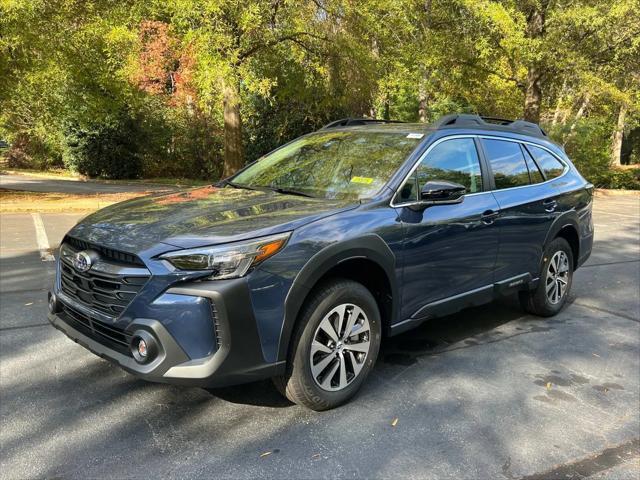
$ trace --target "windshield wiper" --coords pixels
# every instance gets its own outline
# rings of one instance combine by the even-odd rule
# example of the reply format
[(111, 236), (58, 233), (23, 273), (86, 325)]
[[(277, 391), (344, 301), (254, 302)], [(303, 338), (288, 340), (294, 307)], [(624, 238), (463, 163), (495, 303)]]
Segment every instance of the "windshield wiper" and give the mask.
[(257, 190), (259, 189), (252, 187), (246, 185), (240, 184), (235, 183), (227, 180), (227, 181), (224, 182), (225, 184), (237, 189)]
[(301, 196), (311, 198), (317, 198), (313, 196), (313, 195), (296, 190), (280, 187), (262, 186), (257, 188), (262, 188), (274, 191), (281, 194), (285, 194)]
[(242, 184), (235, 183), (230, 181), (224, 181), (225, 185), (228, 185), (234, 188), (240, 189), (255, 190), (270, 190), (278, 193), (285, 194), (295, 195), (300, 196), (311, 198), (317, 198), (312, 195), (299, 191), (280, 187), (264, 186), (250, 186)]

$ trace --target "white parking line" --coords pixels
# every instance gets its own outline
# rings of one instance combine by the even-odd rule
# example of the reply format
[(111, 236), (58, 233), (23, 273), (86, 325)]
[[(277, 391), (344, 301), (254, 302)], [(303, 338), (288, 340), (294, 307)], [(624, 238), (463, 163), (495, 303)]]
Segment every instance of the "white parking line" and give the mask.
[(36, 233), (36, 238), (40, 255), (42, 261), (53, 261), (55, 260), (54, 256), (50, 253), (50, 247), (45, 228), (41, 217), (39, 213), (31, 213), (32, 216)]

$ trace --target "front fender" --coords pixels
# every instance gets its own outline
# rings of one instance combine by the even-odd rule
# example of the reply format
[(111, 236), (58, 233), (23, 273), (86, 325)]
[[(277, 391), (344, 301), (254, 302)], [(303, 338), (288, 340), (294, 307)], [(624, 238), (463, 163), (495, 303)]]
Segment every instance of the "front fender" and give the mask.
[(358, 258), (373, 261), (384, 270), (388, 278), (392, 293), (392, 320), (397, 317), (398, 299), (398, 289), (395, 272), (396, 262), (396, 257), (387, 244), (381, 237), (375, 234), (369, 234), (363, 236), (332, 244), (324, 248), (313, 255), (299, 272), (294, 280), (285, 300), (285, 314), (278, 349), (278, 360), (286, 360), (289, 348), (290, 339), (299, 313), (309, 293), (320, 280), (334, 267), (345, 261)]

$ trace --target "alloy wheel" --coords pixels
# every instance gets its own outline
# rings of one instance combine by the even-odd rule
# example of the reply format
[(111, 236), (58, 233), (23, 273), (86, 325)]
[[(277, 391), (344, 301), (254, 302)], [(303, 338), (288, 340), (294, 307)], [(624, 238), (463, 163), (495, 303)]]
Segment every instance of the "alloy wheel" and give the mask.
[(555, 305), (562, 300), (566, 292), (569, 283), (570, 277), (569, 259), (567, 254), (561, 250), (555, 253), (549, 263), (546, 276), (546, 294), (550, 303)]
[(320, 388), (330, 391), (339, 391), (351, 384), (359, 374), (364, 366), (370, 349), (370, 325), (367, 316), (361, 308), (356, 305), (346, 303), (337, 306), (327, 313), (315, 331), (310, 352), (311, 370), (314, 380)]

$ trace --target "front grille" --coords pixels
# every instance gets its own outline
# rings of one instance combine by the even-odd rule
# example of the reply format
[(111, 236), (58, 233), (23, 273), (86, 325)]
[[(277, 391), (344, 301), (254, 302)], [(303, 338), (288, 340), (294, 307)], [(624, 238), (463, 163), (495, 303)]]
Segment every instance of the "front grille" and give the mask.
[[(134, 275), (126, 273), (109, 273), (92, 268), (86, 272), (79, 272), (74, 267), (70, 256), (65, 253), (67, 246), (63, 245), (60, 257), (60, 283), (62, 291), (70, 297), (93, 310), (98, 311), (110, 317), (116, 317), (120, 315), (143, 287), (149, 277), (148, 275)], [(119, 266), (115, 271), (126, 272), (126, 268)]]
[(101, 258), (115, 262), (135, 266), (144, 266), (144, 263), (135, 255), (117, 250), (112, 249), (101, 246), (72, 237), (67, 236), (63, 242), (67, 244), (77, 251), (88, 250), (92, 250), (97, 252), (100, 254)]
[(62, 317), (65, 322), (80, 332), (104, 345), (125, 355), (131, 356), (129, 345), (132, 337), (123, 330), (113, 325), (108, 325), (94, 318), (88, 316), (71, 307), (63, 305)]

